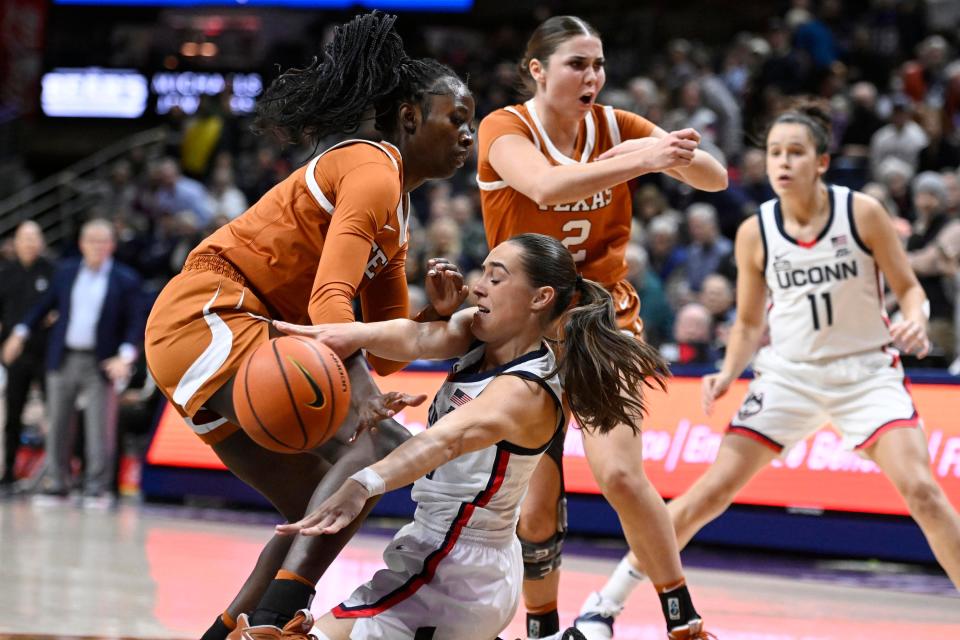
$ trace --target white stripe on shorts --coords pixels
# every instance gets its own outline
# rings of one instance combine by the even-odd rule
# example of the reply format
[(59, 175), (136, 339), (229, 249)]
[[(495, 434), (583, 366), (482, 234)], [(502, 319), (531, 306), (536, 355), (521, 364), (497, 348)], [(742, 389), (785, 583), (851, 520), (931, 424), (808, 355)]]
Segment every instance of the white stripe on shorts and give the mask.
[(192, 363), (178, 384), (172, 396), (173, 401), (184, 408), (196, 392), (217, 372), (227, 359), (232, 349), (233, 335), (229, 328), (216, 313), (210, 313), (210, 308), (221, 292), (219, 286), (213, 297), (203, 308), (203, 316), (211, 331), (212, 335), (212, 341), (195, 362)]

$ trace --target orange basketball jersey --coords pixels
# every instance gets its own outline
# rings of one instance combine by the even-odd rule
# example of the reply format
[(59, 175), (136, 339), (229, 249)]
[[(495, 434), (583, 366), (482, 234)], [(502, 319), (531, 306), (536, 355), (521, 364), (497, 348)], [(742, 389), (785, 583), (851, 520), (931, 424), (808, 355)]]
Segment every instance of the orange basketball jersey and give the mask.
[(629, 239), (632, 215), (631, 197), (628, 185), (623, 183), (575, 202), (542, 206), (506, 184), (489, 163), (489, 148), (496, 139), (505, 135), (518, 135), (528, 138), (553, 165), (584, 163), (593, 161), (601, 154), (624, 140), (649, 136), (656, 127), (641, 116), (596, 104), (581, 125), (572, 159), (562, 154), (549, 138), (531, 99), (524, 104), (511, 106), (495, 111), (483, 119), (478, 132), (479, 155), (477, 176), (488, 243), (491, 248), (517, 234), (528, 232), (540, 233), (560, 239), (573, 255), (583, 276), (601, 283), (610, 289), (626, 276), (625, 249)]
[(369, 321), (408, 316), (408, 302), (404, 264), (407, 248), (409, 196), (402, 193), (403, 167), (399, 151), (390, 143), (349, 140), (325, 151), (274, 187), (246, 212), (212, 234), (191, 252), (191, 257), (214, 254), (234, 265), (273, 318), (300, 324), (312, 324), (353, 321), (352, 299), (359, 293), (365, 318)]

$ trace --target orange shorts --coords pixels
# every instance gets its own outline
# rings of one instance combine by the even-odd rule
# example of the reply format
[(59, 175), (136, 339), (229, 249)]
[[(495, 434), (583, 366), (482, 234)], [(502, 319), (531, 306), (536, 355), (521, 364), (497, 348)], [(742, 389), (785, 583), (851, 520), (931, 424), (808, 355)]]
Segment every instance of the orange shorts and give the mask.
[(636, 290), (628, 280), (624, 279), (616, 283), (609, 291), (613, 299), (617, 324), (621, 330), (632, 334), (639, 338), (643, 337), (643, 323), (639, 316), (640, 306), (640, 301)]
[(246, 285), (242, 276), (232, 265), (215, 255), (202, 255), (189, 259), (182, 272), (167, 284), (158, 297), (148, 318), (145, 335), (145, 350), (148, 366), (159, 388), (196, 433), (208, 444), (219, 442), (240, 428), (203, 408), (204, 403), (235, 374), (244, 358), (269, 339), (269, 319), (267, 309)]

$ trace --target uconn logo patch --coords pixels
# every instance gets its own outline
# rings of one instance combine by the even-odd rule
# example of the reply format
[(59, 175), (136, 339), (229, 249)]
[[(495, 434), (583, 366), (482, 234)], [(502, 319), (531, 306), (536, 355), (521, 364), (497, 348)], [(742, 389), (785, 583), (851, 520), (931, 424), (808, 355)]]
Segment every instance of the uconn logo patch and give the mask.
[(750, 392), (745, 399), (738, 412), (738, 416), (741, 420), (757, 414), (762, 410), (763, 404), (763, 394), (756, 392)]

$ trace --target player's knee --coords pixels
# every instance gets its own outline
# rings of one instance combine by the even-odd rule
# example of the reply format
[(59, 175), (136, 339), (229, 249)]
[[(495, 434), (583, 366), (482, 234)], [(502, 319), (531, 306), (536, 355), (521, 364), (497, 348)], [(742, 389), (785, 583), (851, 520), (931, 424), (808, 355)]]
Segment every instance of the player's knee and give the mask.
[(612, 503), (619, 501), (629, 501), (634, 502), (640, 498), (644, 492), (649, 489), (649, 482), (643, 472), (636, 467), (630, 468), (615, 464), (607, 467), (595, 475), (599, 487), (604, 496)]
[(517, 527), (517, 535), (523, 541), (544, 541), (550, 539), (553, 535), (557, 533), (557, 518), (555, 513), (553, 513), (553, 509), (522, 512)]
[(561, 497), (556, 504), (556, 510), (550, 515), (554, 517), (541, 517), (522, 519), (518, 525), (517, 534), (521, 543), (525, 580), (542, 580), (560, 567), (563, 544), (567, 531), (566, 497)]
[(561, 565), (563, 541), (565, 537), (565, 531), (560, 532), (554, 531), (553, 535), (547, 540), (538, 542), (527, 540), (519, 536), (521, 545), (524, 567), (524, 579), (529, 580), (542, 580), (558, 569)]
[(932, 478), (912, 478), (900, 486), (901, 491), (910, 511), (915, 517), (934, 516), (941, 510), (943, 501), (942, 490)]

